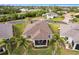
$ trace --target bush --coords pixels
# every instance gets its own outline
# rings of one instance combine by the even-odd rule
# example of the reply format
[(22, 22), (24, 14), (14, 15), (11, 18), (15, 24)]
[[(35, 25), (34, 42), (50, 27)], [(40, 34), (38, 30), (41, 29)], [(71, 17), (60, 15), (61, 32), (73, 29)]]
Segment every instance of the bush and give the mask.
[(79, 18), (79, 15), (74, 16), (78, 18)]

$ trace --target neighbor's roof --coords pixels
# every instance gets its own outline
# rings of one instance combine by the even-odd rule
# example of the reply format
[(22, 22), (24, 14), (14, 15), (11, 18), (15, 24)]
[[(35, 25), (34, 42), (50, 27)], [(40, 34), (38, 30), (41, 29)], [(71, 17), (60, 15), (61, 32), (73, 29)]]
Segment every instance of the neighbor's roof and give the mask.
[(76, 43), (77, 42), (79, 41), (79, 24), (76, 24), (70, 23), (68, 24), (61, 24), (60, 27), (60, 34), (61, 36), (72, 37)]
[(61, 20), (66, 23), (67, 23), (74, 18), (70, 15), (72, 14), (66, 13), (68, 14), (64, 14), (64, 20)]
[(0, 24), (0, 38), (4, 39), (2, 38), (6, 39), (12, 37), (13, 35), (12, 25), (8, 23), (5, 24), (1, 23)]
[(58, 14), (53, 12), (48, 12), (50, 13), (42, 14), (46, 16), (46, 15), (51, 16), (58, 16)]
[(39, 21), (34, 22), (36, 23), (31, 24), (26, 27), (24, 32), (23, 35), (27, 35), (25, 36), (30, 35), (31, 35), (34, 40), (34, 38), (38, 38), (42, 39), (47, 38), (48, 33), (49, 34), (52, 34), (52, 32), (49, 27), (47, 23), (43, 20), (39, 20)]

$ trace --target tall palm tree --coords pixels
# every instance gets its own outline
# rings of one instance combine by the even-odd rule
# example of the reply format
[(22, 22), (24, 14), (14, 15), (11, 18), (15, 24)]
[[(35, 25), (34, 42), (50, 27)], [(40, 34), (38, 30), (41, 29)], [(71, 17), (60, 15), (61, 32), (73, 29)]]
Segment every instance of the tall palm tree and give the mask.
[(16, 47), (13, 51), (13, 52), (17, 50), (18, 49), (20, 49), (18, 48), (22, 46), (24, 48), (25, 52), (25, 53), (29, 51), (28, 50), (29, 44), (28, 46), (29, 43), (26, 39), (21, 36), (18, 38), (16, 38)]
[(17, 40), (17, 47), (22, 45), (26, 48), (28, 48), (28, 43), (26, 39), (21, 36), (19, 37), (21, 38), (17, 38), (18, 42)]
[(15, 54), (16, 54), (15, 51), (17, 52), (17, 49), (20, 49), (18, 48), (22, 46), (24, 48), (25, 52), (25, 54), (28, 53), (28, 49), (30, 45), (29, 44), (30, 42), (26, 40), (26, 39), (21, 36), (19, 38), (13, 37), (8, 40), (4, 40), (4, 42), (6, 46), (6, 48), (8, 55)]
[(4, 39), (4, 41), (6, 48), (8, 55), (10, 55), (12, 51), (11, 45), (10, 42)]
[(65, 45), (64, 41), (60, 36), (60, 35), (56, 33), (56, 34), (53, 35), (53, 39), (51, 41), (51, 43), (50, 43), (53, 49), (53, 54), (54, 54), (58, 53), (56, 52), (61, 53), (61, 49), (60, 51), (61, 47), (65, 47)]

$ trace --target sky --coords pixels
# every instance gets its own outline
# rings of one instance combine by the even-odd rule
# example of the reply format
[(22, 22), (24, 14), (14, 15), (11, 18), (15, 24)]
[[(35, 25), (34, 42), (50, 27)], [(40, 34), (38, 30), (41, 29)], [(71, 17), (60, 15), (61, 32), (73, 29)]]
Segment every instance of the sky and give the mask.
[(79, 4), (79, 0), (0, 0), (0, 4)]

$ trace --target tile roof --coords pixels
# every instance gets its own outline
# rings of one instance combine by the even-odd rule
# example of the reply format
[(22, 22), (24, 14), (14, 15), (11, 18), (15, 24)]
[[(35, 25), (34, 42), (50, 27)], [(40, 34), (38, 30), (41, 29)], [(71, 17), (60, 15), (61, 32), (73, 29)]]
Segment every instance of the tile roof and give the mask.
[(30, 35), (32, 36), (32, 39), (38, 39), (36, 38), (45, 39), (47, 38), (48, 39), (47, 37), (49, 37), (46, 35), (51, 34), (52, 34), (52, 33), (47, 23), (43, 20), (41, 20), (34, 22), (34, 23), (29, 25), (26, 27), (24, 32), (23, 35), (27, 35), (25, 36)]
[(75, 24), (69, 23), (71, 24), (64, 24), (60, 25), (60, 35), (63, 36), (70, 37), (74, 39), (74, 42), (79, 42), (79, 24)]
[(12, 37), (13, 35), (12, 25), (8, 23), (5, 24), (1, 23), (0, 23), (0, 38), (2, 38), (6, 39)]

